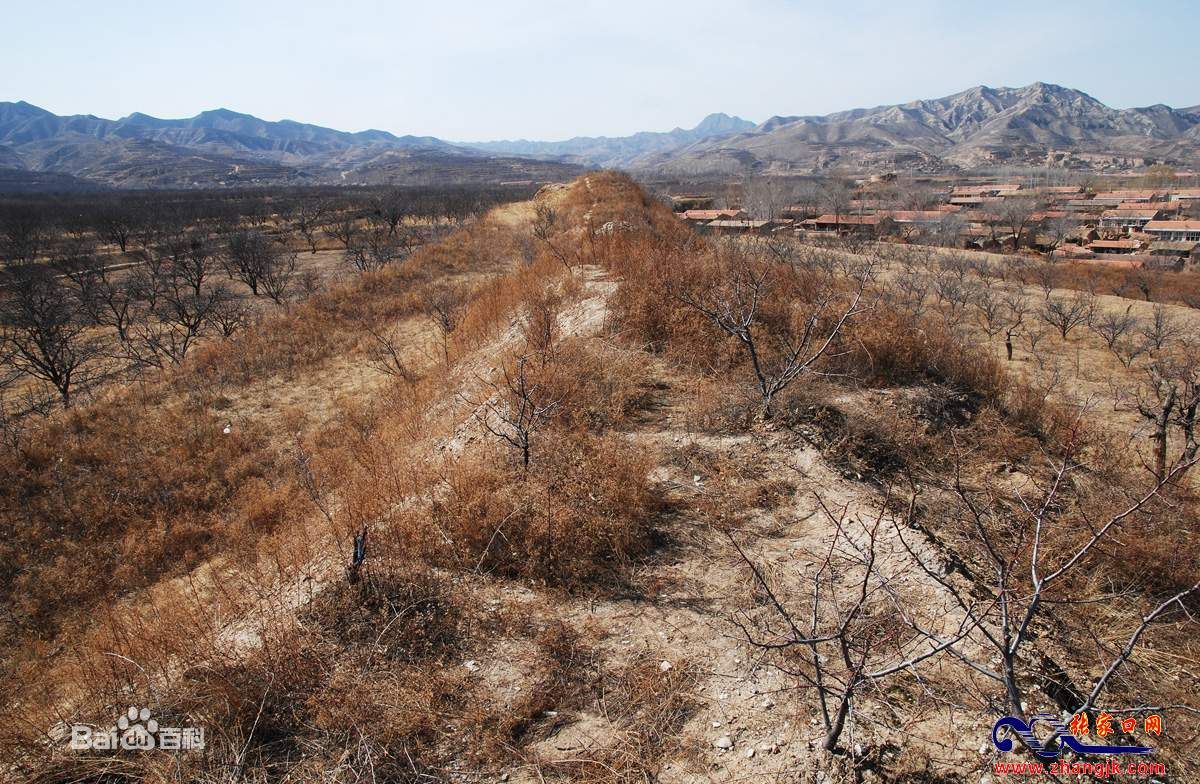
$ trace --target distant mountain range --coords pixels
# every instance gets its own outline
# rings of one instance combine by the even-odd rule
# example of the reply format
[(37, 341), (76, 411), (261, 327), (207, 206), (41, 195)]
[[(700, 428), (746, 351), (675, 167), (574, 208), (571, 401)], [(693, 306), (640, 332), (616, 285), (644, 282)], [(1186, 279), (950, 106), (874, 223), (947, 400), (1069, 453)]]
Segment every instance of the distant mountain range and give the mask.
[(1051, 84), (1037, 83), (1021, 88), (976, 87), (944, 98), (842, 112), (820, 117), (773, 117), (750, 130), (727, 137), (701, 140), (681, 148), (636, 159), (630, 165), (677, 175), (720, 174), (751, 170), (777, 174), (819, 172), (837, 168), (854, 171), (887, 169), (937, 171), (1010, 164), (1051, 165), (1093, 170), (1122, 169), (1160, 162), (1184, 166), (1200, 165), (1200, 107), (1175, 109), (1162, 105), (1120, 110), (1107, 106), (1083, 92)]
[(118, 187), (203, 187), (271, 185), (483, 182), (566, 179), (582, 171), (573, 164), (490, 154), (430, 137), (400, 136), (375, 130), (351, 133), (290, 121), (271, 122), (223, 109), (207, 111), (187, 119), (167, 120), (136, 113), (115, 121), (88, 115), (59, 116), (25, 102), (0, 103), (0, 184), (45, 180), (47, 174), (63, 175), (89, 183)]
[(677, 128), (668, 132), (640, 132), (626, 137), (576, 137), (565, 141), (553, 142), (520, 140), (470, 143), (471, 147), (484, 151), (548, 159), (563, 160), (590, 166), (613, 167), (626, 167), (649, 155), (665, 154), (696, 142), (752, 130), (756, 127), (754, 122), (720, 113), (709, 115), (692, 129)]
[(0, 190), (83, 187), (199, 187), (280, 184), (341, 184), (485, 182), (567, 179), (588, 167), (617, 167), (653, 175), (676, 177), (901, 170), (935, 172), (1003, 165), (1048, 165), (1091, 170), (1123, 170), (1155, 163), (1200, 167), (1200, 105), (1178, 110), (1163, 105), (1117, 110), (1079, 91), (1039, 82), (1022, 88), (976, 87), (944, 98), (816, 116), (775, 116), (760, 124), (723, 114), (711, 114), (694, 128), (616, 137), (581, 137), (555, 142), (518, 140), (455, 144), (427, 136), (399, 136), (376, 130), (351, 133), (290, 121), (270, 122), (221, 108), (186, 119), (165, 120), (138, 113), (114, 121), (87, 115), (59, 116), (24, 102), (0, 103)]

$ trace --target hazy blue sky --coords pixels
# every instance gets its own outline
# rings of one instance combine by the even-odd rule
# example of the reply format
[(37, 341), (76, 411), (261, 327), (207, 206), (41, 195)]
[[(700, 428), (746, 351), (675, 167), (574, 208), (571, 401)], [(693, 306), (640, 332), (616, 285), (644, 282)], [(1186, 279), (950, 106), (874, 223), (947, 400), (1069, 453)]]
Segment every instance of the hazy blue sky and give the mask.
[(4, 45), (0, 50), (0, 100), (24, 99), (60, 114), (82, 113), (115, 118), (137, 110), (161, 117), (189, 116), (208, 108), (224, 107), (275, 120), (287, 118), (351, 130), (374, 128), (461, 140), (525, 137), (547, 139), (690, 127), (709, 112), (723, 111), (759, 121), (776, 114), (811, 114), (946, 95), (975, 85), (1018, 86), (1041, 80), (1079, 88), (1114, 106), (1200, 104), (1200, 2), (933, 1), (884, 2), (753, 0), (494, 2), (396, 2), (277, 0), (112, 0), (69, 3), (52, 0), (0, 0)]

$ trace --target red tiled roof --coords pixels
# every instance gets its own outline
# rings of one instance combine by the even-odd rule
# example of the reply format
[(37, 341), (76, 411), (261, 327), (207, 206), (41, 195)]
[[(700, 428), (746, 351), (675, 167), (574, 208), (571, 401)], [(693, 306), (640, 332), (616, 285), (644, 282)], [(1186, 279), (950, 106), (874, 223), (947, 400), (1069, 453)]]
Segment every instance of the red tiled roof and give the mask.
[(929, 221), (934, 222), (939, 221), (945, 218), (945, 212), (937, 210), (909, 211), (898, 210), (882, 213), (883, 216), (888, 217), (897, 222), (914, 222)]
[(1138, 202), (1123, 202), (1117, 205), (1116, 210), (1144, 210), (1151, 209), (1165, 211), (1181, 211), (1184, 205), (1179, 202), (1156, 202), (1152, 203)]
[(1200, 231), (1200, 220), (1152, 220), (1144, 228), (1145, 232), (1160, 231)]

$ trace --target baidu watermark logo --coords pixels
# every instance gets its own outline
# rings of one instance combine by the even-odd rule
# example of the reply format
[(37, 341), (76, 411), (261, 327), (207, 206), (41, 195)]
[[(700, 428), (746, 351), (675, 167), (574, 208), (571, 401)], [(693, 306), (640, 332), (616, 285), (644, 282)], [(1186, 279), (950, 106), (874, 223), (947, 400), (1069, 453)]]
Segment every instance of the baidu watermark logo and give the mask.
[(119, 717), (115, 726), (105, 730), (82, 724), (71, 725), (70, 749), (79, 751), (92, 750), (104, 751), (125, 750), (202, 750), (205, 744), (203, 727), (164, 727), (152, 718), (149, 708), (129, 707), (127, 711)]

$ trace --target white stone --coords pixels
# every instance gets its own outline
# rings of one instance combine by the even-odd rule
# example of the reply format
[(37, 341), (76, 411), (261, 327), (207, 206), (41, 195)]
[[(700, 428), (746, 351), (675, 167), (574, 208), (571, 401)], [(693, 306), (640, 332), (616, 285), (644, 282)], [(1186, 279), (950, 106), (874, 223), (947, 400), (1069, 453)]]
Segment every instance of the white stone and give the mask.
[(713, 741), (713, 746), (718, 749), (725, 750), (733, 749), (733, 740), (728, 735), (724, 735)]

